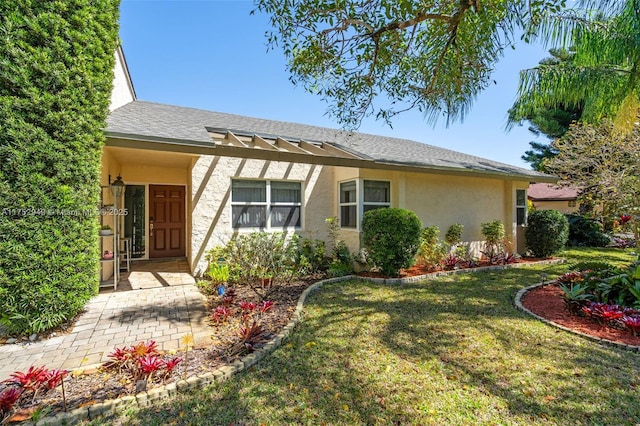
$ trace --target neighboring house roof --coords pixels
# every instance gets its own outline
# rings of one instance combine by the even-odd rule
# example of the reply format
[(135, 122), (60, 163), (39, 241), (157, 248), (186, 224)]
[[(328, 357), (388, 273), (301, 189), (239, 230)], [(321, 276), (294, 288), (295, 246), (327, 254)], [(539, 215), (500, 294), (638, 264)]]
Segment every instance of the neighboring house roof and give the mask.
[(181, 147), (214, 147), (215, 143), (208, 129), (227, 129), (234, 132), (244, 132), (249, 134), (270, 135), (290, 140), (301, 140), (331, 144), (352, 152), (361, 158), (378, 165), (399, 165), (422, 169), (428, 169), (464, 173), (474, 173), (504, 176), (541, 182), (556, 182), (556, 177), (502, 163), (422, 143), (409, 140), (294, 123), (277, 121), (136, 100), (121, 107), (112, 112), (107, 121), (106, 135), (110, 138), (171, 143), (174, 151)]
[(567, 201), (576, 200), (579, 192), (576, 187), (558, 186), (546, 183), (536, 183), (530, 185), (528, 191), (528, 198), (534, 201)]

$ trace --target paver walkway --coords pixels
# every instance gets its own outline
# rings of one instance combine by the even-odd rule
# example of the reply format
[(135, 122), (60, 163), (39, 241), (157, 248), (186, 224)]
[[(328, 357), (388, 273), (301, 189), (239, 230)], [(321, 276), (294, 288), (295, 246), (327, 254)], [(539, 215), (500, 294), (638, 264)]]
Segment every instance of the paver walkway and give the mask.
[[(208, 324), (204, 298), (195, 285), (193, 277), (184, 272), (186, 264), (173, 269), (168, 268), (172, 263), (145, 262), (133, 268), (128, 277), (124, 276), (119, 291), (102, 293), (91, 299), (84, 313), (79, 317), (70, 333), (35, 342), (0, 345), (0, 381), (8, 378), (11, 373), (24, 370), (33, 365), (69, 369), (96, 364), (107, 361), (109, 353), (116, 347), (134, 344), (140, 341), (155, 340), (161, 350), (177, 349), (180, 345), (180, 340), (186, 333), (192, 333), (197, 344), (206, 342), (211, 334)], [(140, 288), (126, 291), (121, 291), (129, 288)]]

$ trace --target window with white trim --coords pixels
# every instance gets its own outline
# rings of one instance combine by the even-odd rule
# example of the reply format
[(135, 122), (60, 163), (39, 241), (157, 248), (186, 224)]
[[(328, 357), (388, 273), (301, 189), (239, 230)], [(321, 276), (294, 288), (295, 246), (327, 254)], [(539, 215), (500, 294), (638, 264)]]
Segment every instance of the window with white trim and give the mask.
[(233, 179), (231, 190), (232, 228), (255, 228), (272, 229), (297, 228), (301, 227), (302, 191), (301, 182), (247, 180)]
[(357, 228), (357, 181), (340, 182), (340, 201), (339, 205), (340, 221), (340, 226), (343, 228)]
[(526, 190), (522, 189), (516, 189), (516, 224), (520, 226), (526, 224), (527, 216), (527, 203)]
[(390, 207), (390, 181), (385, 181), (363, 180), (363, 214), (368, 211), (380, 208), (386, 208)]
[(365, 180), (354, 180), (339, 183), (339, 212), (340, 226), (343, 228), (350, 228), (357, 229), (361, 218), (365, 212), (379, 208), (385, 208), (390, 207), (390, 181)]

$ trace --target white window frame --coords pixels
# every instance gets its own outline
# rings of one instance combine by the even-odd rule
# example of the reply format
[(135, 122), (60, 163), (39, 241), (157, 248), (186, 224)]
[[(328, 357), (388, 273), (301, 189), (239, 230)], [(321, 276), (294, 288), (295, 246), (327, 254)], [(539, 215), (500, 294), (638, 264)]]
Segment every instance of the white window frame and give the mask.
[[(391, 207), (391, 181), (387, 180), (373, 179), (363, 179), (362, 182), (362, 196), (361, 194), (362, 200), (362, 206), (361, 210), (363, 216), (364, 213), (364, 206)], [(389, 184), (389, 201), (385, 202), (369, 202), (364, 200), (365, 190), (365, 183), (368, 182), (385, 182)]]
[[(369, 179), (358, 178), (354, 179), (349, 179), (338, 182), (337, 195), (338, 207), (337, 216), (339, 220), (341, 229), (360, 231), (362, 218), (364, 213), (364, 206), (391, 207), (392, 193), (392, 183), (390, 180), (382, 179)], [(364, 202), (364, 191), (365, 181), (370, 181), (389, 182), (389, 202)], [(356, 227), (347, 227), (343, 226), (341, 212), (343, 207), (348, 206), (356, 206)], [(356, 201), (345, 203), (341, 202), (341, 184), (355, 182), (356, 186)]]
[[(304, 195), (304, 189), (302, 181), (286, 180), (268, 180), (245, 178), (232, 178), (230, 186), (231, 196), (231, 217), (230, 226), (234, 231), (243, 232), (247, 231), (252, 232), (258, 230), (269, 231), (298, 230), (302, 230), (304, 221), (304, 209), (303, 205)], [(248, 226), (244, 227), (233, 227), (233, 206), (261, 206), (265, 207), (266, 211), (265, 227)], [(264, 202), (241, 202), (233, 201), (233, 181), (246, 181), (265, 182), (265, 188), (266, 194)], [(278, 182), (297, 183), (300, 187), (300, 202), (271, 202), (271, 186), (272, 182)], [(299, 207), (300, 211), (300, 226), (294, 226), (280, 227), (271, 225), (272, 207), (280, 207), (278, 206), (293, 207)]]
[[(522, 226), (526, 225), (528, 217), (527, 194), (527, 189), (516, 189), (515, 200), (515, 218), (516, 226)], [(518, 204), (518, 191), (523, 191), (524, 195), (524, 204)], [(518, 213), (519, 209), (523, 209), (523, 223), (518, 223)]]
[[(338, 212), (337, 217), (339, 218), (339, 222), (340, 228), (345, 229), (355, 230), (359, 229), (359, 219), (360, 215), (358, 205), (359, 207), (360, 195), (360, 186), (359, 179), (350, 179), (344, 181), (338, 182)], [(352, 207), (355, 206), (356, 216), (356, 227), (344, 226), (342, 222), (342, 207)], [(354, 182), (356, 186), (356, 194), (355, 201), (352, 201), (343, 203), (341, 195), (342, 191), (342, 185), (344, 184), (351, 183)]]

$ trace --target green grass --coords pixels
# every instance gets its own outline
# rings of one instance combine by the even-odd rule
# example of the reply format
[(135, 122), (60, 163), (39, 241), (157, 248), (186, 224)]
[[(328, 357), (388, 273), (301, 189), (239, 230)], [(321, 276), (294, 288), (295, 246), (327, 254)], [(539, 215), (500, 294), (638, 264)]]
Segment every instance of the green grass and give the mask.
[[(194, 393), (178, 396), (142, 410), (132, 410), (116, 418), (104, 419), (94, 424), (251, 424), (323, 424), (332, 425), (377, 424), (461, 425), (476, 424), (525, 425), (640, 424), (640, 365), (637, 353), (606, 347), (546, 325), (516, 310), (513, 305), (513, 297), (520, 288), (539, 282), (542, 271), (552, 276), (565, 272), (566, 264), (452, 276), (416, 284), (390, 286), (352, 281), (328, 285), (311, 296), (306, 305), (305, 319), (283, 346), (255, 367), (225, 382)], [(596, 258), (616, 262), (631, 261), (631, 254), (615, 250), (572, 250), (565, 253), (571, 262)]]

